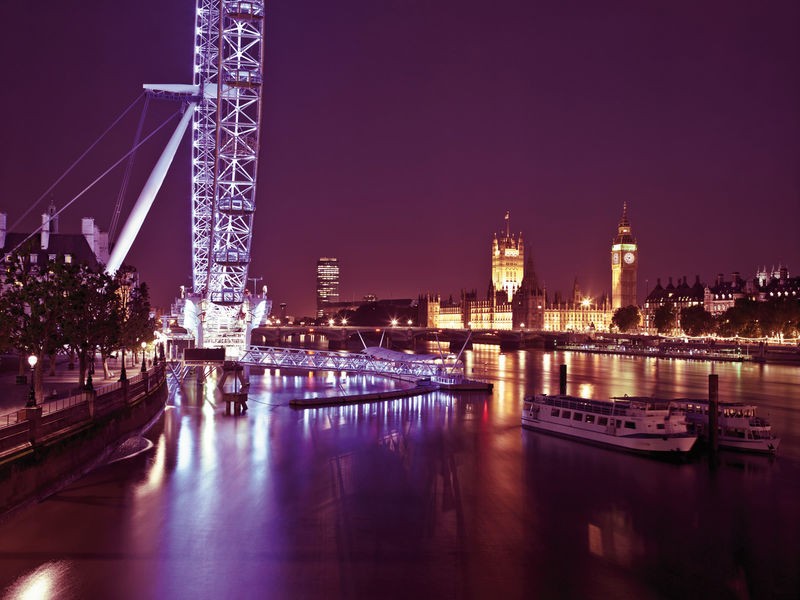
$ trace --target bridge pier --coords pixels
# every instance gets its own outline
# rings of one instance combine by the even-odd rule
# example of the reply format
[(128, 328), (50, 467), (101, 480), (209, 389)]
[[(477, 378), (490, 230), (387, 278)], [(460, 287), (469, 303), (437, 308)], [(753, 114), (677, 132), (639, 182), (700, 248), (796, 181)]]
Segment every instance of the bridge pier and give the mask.
[[(222, 375), (218, 384), (218, 388), (222, 394), (222, 398), (225, 403), (225, 415), (231, 415), (238, 416), (247, 411), (247, 403), (249, 383), (249, 368), (245, 365), (236, 362), (228, 361), (224, 361), (222, 369)], [(230, 376), (234, 376), (234, 391), (225, 391), (224, 387), (227, 380)]]
[(460, 352), (463, 348), (468, 349), (472, 349), (473, 345), (473, 341), (470, 339), (465, 345), (463, 340), (458, 340), (450, 341), (448, 346), (450, 352), (456, 354)]

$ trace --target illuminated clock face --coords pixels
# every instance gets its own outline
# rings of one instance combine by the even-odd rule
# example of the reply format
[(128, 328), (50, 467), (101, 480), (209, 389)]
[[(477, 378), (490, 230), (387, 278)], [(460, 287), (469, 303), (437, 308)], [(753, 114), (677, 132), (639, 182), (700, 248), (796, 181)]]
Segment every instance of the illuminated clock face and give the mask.
[(632, 252), (628, 252), (624, 254), (623, 259), (627, 264), (631, 264), (635, 261), (635, 256)]
[(613, 252), (612, 255), (612, 261), (614, 265), (619, 264), (620, 260), (620, 257), (618, 252)]

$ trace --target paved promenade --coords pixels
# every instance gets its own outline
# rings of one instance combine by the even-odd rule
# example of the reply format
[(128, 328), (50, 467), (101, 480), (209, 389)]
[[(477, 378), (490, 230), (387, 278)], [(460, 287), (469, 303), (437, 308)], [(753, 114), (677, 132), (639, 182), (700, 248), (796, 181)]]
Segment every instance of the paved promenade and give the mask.
[[(19, 370), (19, 364), (17, 355), (0, 355), (0, 415), (4, 415), (24, 407), (28, 398), (30, 387), (30, 367), (25, 370), (26, 384), (17, 384), (16, 380)], [(68, 358), (63, 356), (57, 356), (55, 375), (50, 375), (49, 362), (45, 359), (45, 370), (43, 374), (43, 389), (48, 397), (43, 402), (53, 399), (63, 398), (79, 391), (78, 381), (79, 375), (77, 360), (74, 369), (69, 369)], [(99, 358), (95, 366), (93, 381), (95, 388), (105, 384), (116, 382), (119, 377), (116, 361), (109, 361), (114, 375), (105, 380)], [(127, 366), (128, 376), (137, 375), (140, 367), (133, 367)]]

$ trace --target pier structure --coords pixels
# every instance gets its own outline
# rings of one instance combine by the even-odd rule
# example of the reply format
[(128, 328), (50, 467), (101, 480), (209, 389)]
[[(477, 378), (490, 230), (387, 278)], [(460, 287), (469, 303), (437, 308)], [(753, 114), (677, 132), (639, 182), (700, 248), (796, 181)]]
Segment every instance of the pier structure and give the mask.
[(323, 351), (304, 349), (261, 346), (250, 346), (239, 359), (239, 364), (269, 368), (279, 368), (313, 371), (343, 371), (358, 374), (369, 374), (416, 381), (429, 379), (433, 381), (446, 379), (458, 382), (463, 381), (464, 369), (463, 362), (450, 354), (433, 358), (429, 355), (422, 357), (410, 354), (400, 356), (409, 358), (403, 359), (397, 357), (387, 358), (360, 352)]

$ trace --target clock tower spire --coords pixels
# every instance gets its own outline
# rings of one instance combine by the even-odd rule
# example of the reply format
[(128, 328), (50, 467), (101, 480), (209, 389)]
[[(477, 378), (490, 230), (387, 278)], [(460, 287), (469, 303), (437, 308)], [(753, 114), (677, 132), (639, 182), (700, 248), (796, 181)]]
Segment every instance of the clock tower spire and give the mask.
[(632, 233), (627, 214), (627, 202), (624, 202), (622, 216), (618, 226), (618, 232), (612, 243), (611, 254), (612, 289), (612, 308), (615, 309), (631, 305), (637, 306), (638, 245)]

